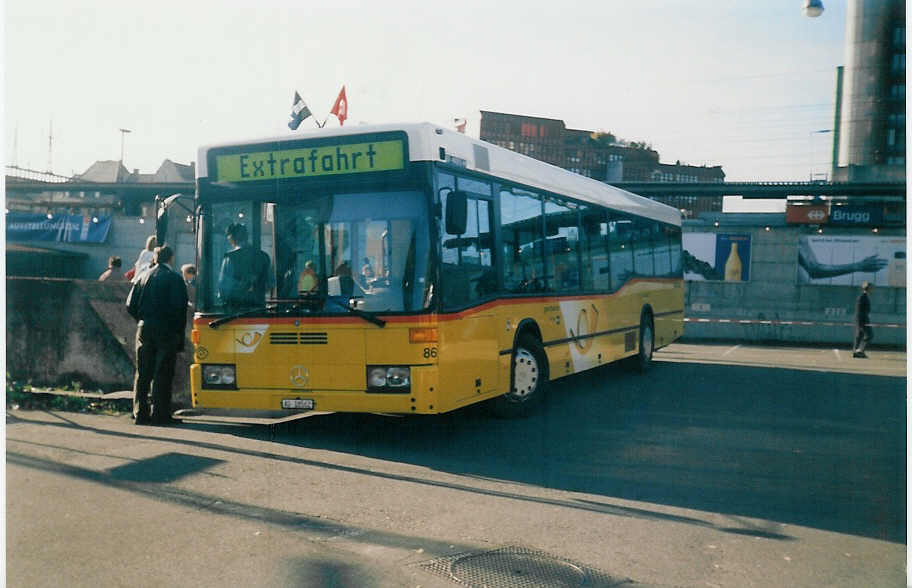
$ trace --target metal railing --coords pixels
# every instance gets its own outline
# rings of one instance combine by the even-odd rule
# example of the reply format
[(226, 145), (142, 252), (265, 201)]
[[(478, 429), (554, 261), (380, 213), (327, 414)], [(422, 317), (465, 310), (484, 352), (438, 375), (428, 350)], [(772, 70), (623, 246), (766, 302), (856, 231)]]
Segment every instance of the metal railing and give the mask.
[(7, 180), (20, 180), (34, 182), (58, 183), (73, 182), (75, 178), (61, 175), (48, 171), (39, 171), (21, 167), (14, 165), (7, 164), (5, 167), (5, 173)]

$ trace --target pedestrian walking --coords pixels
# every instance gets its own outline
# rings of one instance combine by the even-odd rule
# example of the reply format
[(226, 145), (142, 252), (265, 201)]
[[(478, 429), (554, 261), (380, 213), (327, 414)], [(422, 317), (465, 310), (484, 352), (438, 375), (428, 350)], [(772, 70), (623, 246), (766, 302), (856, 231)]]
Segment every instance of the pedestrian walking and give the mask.
[(192, 264), (185, 264), (181, 266), (181, 273), (186, 285), (189, 287), (193, 285), (195, 282), (197, 272), (196, 267)]
[(146, 241), (145, 248), (140, 252), (132, 270), (124, 275), (135, 284), (139, 281), (141, 274), (153, 264), (154, 250), (158, 244), (155, 235), (150, 235)]
[(181, 274), (187, 288), (188, 298), (188, 306), (192, 307), (196, 298), (196, 282), (197, 272), (196, 267), (192, 264), (185, 264), (181, 266)]
[(855, 324), (855, 335), (853, 353), (853, 358), (868, 358), (864, 351), (866, 346), (871, 340), (873, 336), (873, 332), (870, 323), (870, 303), (869, 294), (873, 289), (873, 285), (866, 281), (861, 284), (861, 292), (856, 299), (854, 316)]
[[(141, 274), (128, 295), (126, 302), (129, 314), (137, 321), (136, 344), (136, 371), (134, 381), (133, 417), (137, 425), (150, 423), (165, 424), (172, 422), (171, 411), (171, 390), (177, 353), (184, 347), (188, 300), (186, 286), (182, 277), (170, 267), (174, 254), (169, 246), (164, 245), (154, 250), (154, 268)], [(151, 383), (152, 405), (148, 406)]]
[(108, 260), (108, 266), (105, 272), (104, 272), (99, 276), (98, 281), (102, 282), (110, 279), (112, 281), (118, 281), (123, 279), (120, 273), (120, 269), (122, 264), (122, 259), (118, 256), (111, 256)]

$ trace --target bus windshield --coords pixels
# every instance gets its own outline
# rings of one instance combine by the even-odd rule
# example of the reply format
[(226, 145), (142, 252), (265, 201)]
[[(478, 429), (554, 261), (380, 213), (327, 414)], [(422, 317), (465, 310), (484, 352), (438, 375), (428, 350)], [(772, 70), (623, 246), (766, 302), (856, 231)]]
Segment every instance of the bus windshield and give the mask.
[[(230, 313), (305, 300), (311, 303), (302, 306), (326, 315), (350, 312), (347, 306), (370, 312), (402, 312), (423, 310), (430, 305), (432, 293), (429, 268), (429, 234), (426, 195), (418, 191), (378, 191), (351, 193), (307, 193), (300, 196), (287, 195), (277, 202), (234, 201), (211, 204), (210, 221), (204, 224), (203, 236), (204, 248), (202, 279), (209, 282), (200, 301), (200, 311)], [(230, 234), (239, 225), (245, 226), (249, 239), (243, 244)], [(314, 306), (313, 301), (326, 302), (330, 302)], [(267, 268), (260, 277), (260, 267)]]

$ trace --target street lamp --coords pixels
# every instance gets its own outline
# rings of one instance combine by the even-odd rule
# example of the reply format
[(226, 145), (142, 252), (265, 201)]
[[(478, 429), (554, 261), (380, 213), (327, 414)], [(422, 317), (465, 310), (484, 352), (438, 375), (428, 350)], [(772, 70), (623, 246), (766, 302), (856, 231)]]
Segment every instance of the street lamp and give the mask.
[(124, 138), (126, 133), (132, 132), (130, 129), (120, 128), (119, 130), (121, 134), (121, 152), (120, 161), (122, 165), (124, 158)]
[(820, 16), (823, 12), (824, 8), (823, 4), (821, 0), (804, 0), (803, 7), (803, 11), (806, 16), (811, 18), (815, 18)]
[(809, 170), (809, 181), (814, 182), (814, 156), (815, 152), (813, 144), (813, 136), (816, 134), (825, 134), (833, 132), (831, 129), (823, 129), (819, 130), (809, 131), (809, 157), (810, 161)]

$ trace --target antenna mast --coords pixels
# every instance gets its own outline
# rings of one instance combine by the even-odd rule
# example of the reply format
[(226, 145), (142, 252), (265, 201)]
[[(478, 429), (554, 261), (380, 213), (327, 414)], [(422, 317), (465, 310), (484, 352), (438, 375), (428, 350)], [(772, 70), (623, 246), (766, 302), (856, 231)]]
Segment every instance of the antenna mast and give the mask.
[(50, 121), (48, 141), (48, 166), (47, 171), (52, 174), (52, 156), (53, 134), (53, 121), (51, 117)]

